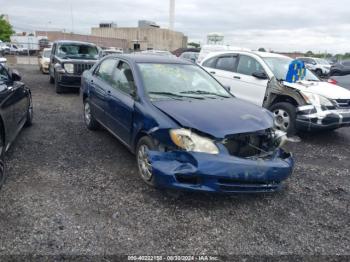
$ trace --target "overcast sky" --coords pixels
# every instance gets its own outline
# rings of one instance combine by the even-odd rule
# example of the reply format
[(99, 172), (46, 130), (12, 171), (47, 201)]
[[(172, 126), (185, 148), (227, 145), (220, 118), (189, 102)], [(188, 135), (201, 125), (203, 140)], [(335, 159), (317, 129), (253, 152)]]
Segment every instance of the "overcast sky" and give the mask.
[[(291, 1), (279, 0), (222, 0), (218, 1), (210, 0), (176, 0), (176, 16), (175, 29), (186, 34), (190, 40), (205, 43), (207, 33), (214, 32), (222, 32), (225, 36), (225, 43), (255, 49), (262, 47), (276, 51), (305, 51), (312, 50), (317, 52), (326, 50), (333, 53), (342, 52), (350, 52), (350, 9), (348, 0), (329, 1), (325, 0), (295, 0)], [(153, 20), (163, 27), (168, 27), (169, 9), (169, 0), (27, 0), (0, 0), (0, 12), (9, 15), (10, 21), (17, 31), (43, 29), (56, 30), (65, 28), (69, 32), (73, 30), (78, 33), (90, 33), (90, 28), (97, 25), (101, 21), (115, 21), (120, 27), (127, 26), (136, 26), (139, 19)], [(71, 17), (71, 9), (73, 14), (73, 24)]]

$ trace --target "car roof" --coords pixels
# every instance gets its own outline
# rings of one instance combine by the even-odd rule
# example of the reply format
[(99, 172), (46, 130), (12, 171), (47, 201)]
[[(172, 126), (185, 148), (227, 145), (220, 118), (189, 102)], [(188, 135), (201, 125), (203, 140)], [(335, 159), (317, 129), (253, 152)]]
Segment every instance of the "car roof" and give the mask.
[(96, 44), (88, 42), (79, 41), (67, 40), (57, 40), (59, 41), (55, 41), (54, 43), (61, 44), (80, 44), (87, 45), (96, 46)]
[(194, 65), (191, 62), (174, 57), (161, 56), (144, 54), (113, 54), (105, 57), (114, 57), (126, 60), (130, 62), (137, 63), (152, 63), (171, 64), (183, 64)]
[(228, 51), (213, 52), (208, 55), (205, 59), (211, 57), (219, 55), (232, 54), (253, 54), (258, 56), (262, 58), (275, 58), (273, 57), (280, 58), (290, 58), (287, 56), (275, 53), (263, 52), (255, 51), (251, 51), (233, 50), (226, 50)]

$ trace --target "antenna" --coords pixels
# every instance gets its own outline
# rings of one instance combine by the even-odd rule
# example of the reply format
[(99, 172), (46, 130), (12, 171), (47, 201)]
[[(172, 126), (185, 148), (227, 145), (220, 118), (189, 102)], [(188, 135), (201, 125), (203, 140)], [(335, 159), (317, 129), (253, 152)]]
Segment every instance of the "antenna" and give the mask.
[(175, 0), (170, 0), (169, 13), (169, 28), (170, 30), (174, 30), (175, 13)]

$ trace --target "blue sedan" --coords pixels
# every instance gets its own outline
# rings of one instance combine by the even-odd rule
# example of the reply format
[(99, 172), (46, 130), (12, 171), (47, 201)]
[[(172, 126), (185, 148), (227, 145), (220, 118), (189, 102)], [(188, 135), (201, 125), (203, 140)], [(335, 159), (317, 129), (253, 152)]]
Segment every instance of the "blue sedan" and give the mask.
[(274, 129), (272, 113), (262, 108), (236, 98), (224, 87), (199, 66), (181, 59), (143, 55), (112, 55), (104, 58), (83, 74), (81, 88), (81, 93), (84, 105), (84, 117), (87, 128), (91, 130), (103, 127), (111, 133), (133, 153), (135, 153), (140, 177), (151, 186), (201, 191), (229, 193), (238, 192), (249, 193), (278, 191), (282, 188), (282, 182), (292, 173), (294, 162), (291, 155), (280, 148), (287, 139), (285, 133)]

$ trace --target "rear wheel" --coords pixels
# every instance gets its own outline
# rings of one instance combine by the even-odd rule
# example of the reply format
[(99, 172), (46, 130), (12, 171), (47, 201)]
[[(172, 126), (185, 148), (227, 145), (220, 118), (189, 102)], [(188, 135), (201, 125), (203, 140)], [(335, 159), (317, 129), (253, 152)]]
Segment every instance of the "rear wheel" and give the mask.
[(99, 123), (97, 122), (92, 114), (90, 105), (89, 100), (90, 99), (85, 99), (84, 102), (84, 121), (86, 125), (89, 130), (97, 130), (99, 127)]
[(296, 132), (296, 109), (294, 105), (290, 103), (286, 102), (281, 102), (273, 105), (270, 109), (274, 116), (274, 120), (275, 126), (277, 129), (285, 132), (289, 135), (294, 135)]
[(154, 176), (152, 172), (152, 167), (150, 162), (149, 161), (148, 156), (149, 158), (148, 151), (151, 150), (157, 150), (156, 146), (150, 137), (145, 136), (140, 139), (137, 145), (136, 152), (136, 158), (140, 177), (142, 178), (144, 182), (151, 186), (155, 186), (155, 181)]
[(5, 149), (4, 142), (4, 135), (2, 131), (0, 131), (0, 189), (1, 189), (5, 182), (6, 178), (4, 162), (4, 153)]

